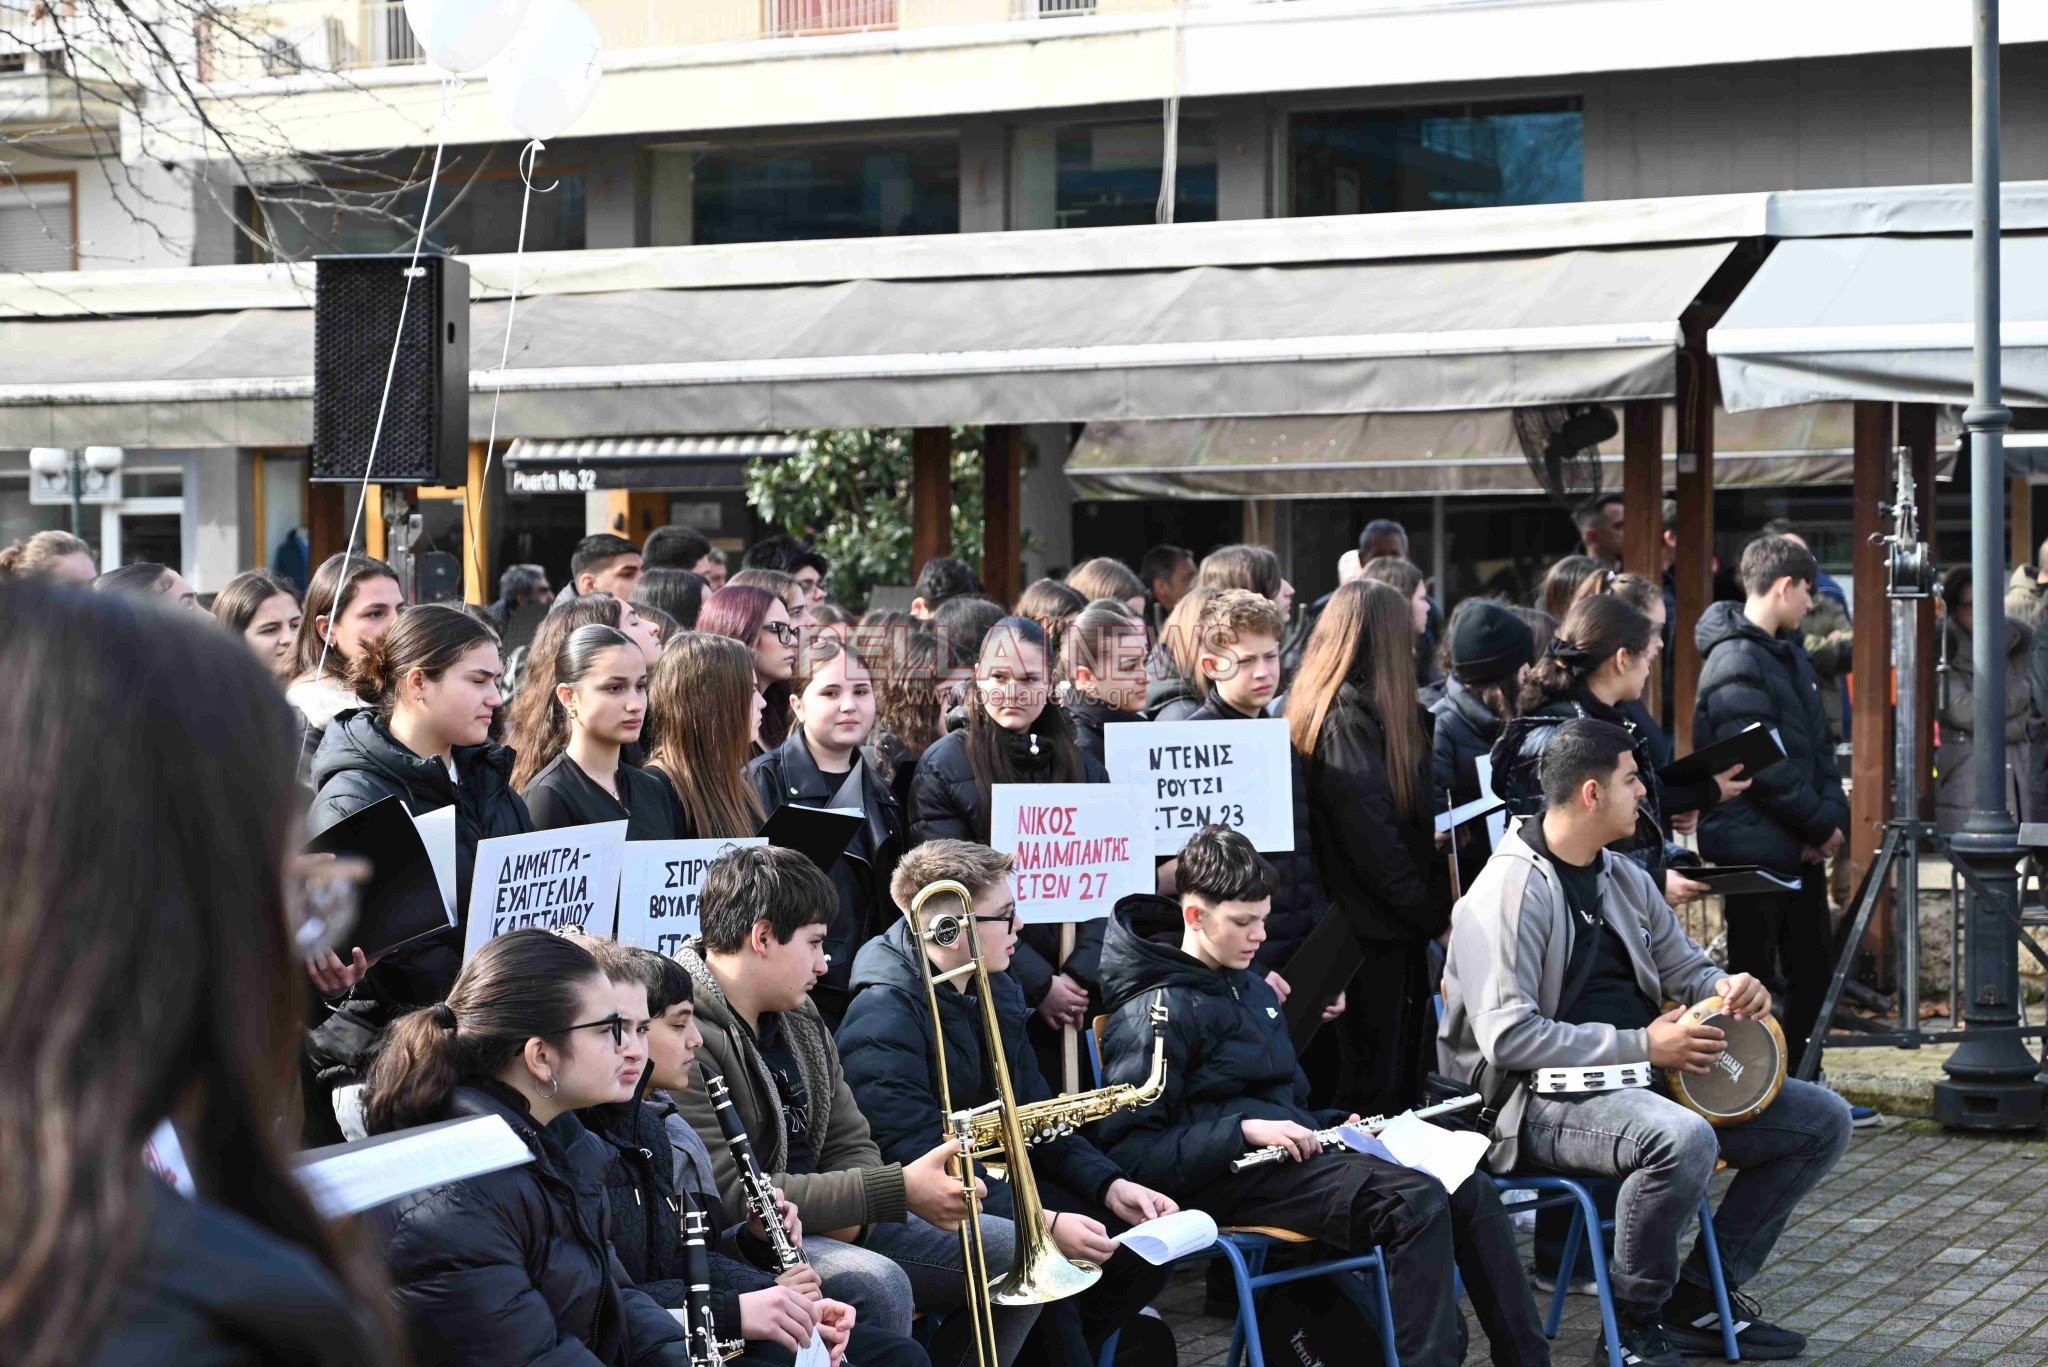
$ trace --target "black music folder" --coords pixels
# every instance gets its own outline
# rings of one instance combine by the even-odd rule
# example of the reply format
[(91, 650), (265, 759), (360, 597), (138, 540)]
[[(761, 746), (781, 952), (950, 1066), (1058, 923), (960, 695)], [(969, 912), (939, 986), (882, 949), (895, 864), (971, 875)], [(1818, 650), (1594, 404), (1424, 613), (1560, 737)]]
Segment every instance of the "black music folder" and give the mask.
[(1797, 891), (1801, 885), (1801, 881), (1755, 865), (1688, 866), (1677, 870), (1685, 877), (1708, 884), (1715, 894), (1723, 896), (1751, 895)]
[(779, 808), (768, 818), (760, 833), (771, 845), (795, 850), (805, 855), (822, 871), (829, 873), (865, 822), (865, 815), (858, 811), (841, 808), (822, 808), (789, 803)]
[(1282, 1008), (1297, 1054), (1303, 1052), (1323, 1024), (1321, 1012), (1345, 990), (1364, 959), (1364, 950), (1341, 911), (1331, 905), (1294, 955), (1278, 970), (1291, 989)]
[(1769, 768), (1786, 756), (1776, 728), (1757, 722), (1724, 740), (1695, 751), (1659, 771), (1659, 779), (1667, 787), (1691, 785), (1714, 777), (1732, 767), (1741, 766), (1738, 779), (1748, 779)]
[(456, 924), (443, 898), (430, 855), (402, 799), (390, 795), (352, 814), (307, 842), (308, 852), (358, 856), (369, 860), (373, 872), (361, 892), (357, 923), (343, 947), (359, 947), (372, 959), (410, 942)]

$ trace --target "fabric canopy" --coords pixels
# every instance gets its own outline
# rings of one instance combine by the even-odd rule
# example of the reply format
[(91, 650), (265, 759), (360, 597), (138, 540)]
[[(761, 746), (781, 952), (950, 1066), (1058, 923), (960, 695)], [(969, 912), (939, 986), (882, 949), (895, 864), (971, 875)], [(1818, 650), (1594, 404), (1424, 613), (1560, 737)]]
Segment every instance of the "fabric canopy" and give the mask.
[[(1100, 421), (1087, 425), (1064, 470), (1077, 495), (1086, 498), (1290, 498), (1416, 495), (1534, 495), (1542, 492), (1521, 452), (1508, 409), (1428, 414), (1370, 414), (1149, 422)], [(1715, 416), (1715, 486), (1758, 487), (1848, 483), (1853, 475), (1852, 405), (1838, 402)], [(1604, 489), (1623, 487), (1620, 437), (1600, 447)], [(1675, 488), (1675, 407), (1664, 405), (1664, 488)], [(1945, 447), (1952, 446), (1955, 422), (1945, 409), (1939, 417)]]
[[(1831, 400), (1968, 403), (1971, 392), (1972, 249), (1966, 236), (1809, 239), (1780, 242), (1707, 338), (1717, 359), (1723, 398), (1730, 411)], [(2007, 404), (2048, 405), (2048, 234), (2006, 234), (2002, 240), (2003, 378)]]
[[(521, 301), (497, 430), (527, 438), (995, 423), (1435, 411), (1673, 395), (1679, 316), (1730, 253), (1728, 242), (1486, 256), (1025, 274), (556, 294)], [(306, 309), (250, 309), (188, 316), (0, 320), (0, 446), (304, 444), (311, 438), (312, 318)], [(507, 304), (497, 300), (472, 306), (472, 433), (486, 430)]]

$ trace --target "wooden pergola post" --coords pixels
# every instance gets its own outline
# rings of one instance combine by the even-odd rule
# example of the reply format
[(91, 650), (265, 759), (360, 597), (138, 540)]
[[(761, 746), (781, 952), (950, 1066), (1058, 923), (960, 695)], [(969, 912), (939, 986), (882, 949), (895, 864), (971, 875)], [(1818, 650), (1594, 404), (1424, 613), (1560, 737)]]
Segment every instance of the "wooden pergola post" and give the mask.
[(1021, 508), (1023, 449), (1022, 430), (1013, 424), (989, 425), (985, 430), (983, 466), (983, 504), (984, 538), (981, 574), (988, 597), (1006, 607), (1014, 603), (1022, 592)]
[[(1859, 886), (1882, 842), (1884, 823), (1890, 818), (1893, 804), (1894, 734), (1891, 602), (1885, 597), (1888, 549), (1874, 539), (1891, 528), (1880, 507), (1893, 499), (1894, 414), (1890, 403), (1858, 400), (1853, 409), (1853, 551), (1852, 762), (1851, 824), (1847, 833), (1851, 887)], [(1888, 973), (1894, 928), (1892, 897), (1887, 893), (1878, 904), (1868, 938), (1881, 972)]]
[[(1623, 447), (1624, 569), (1658, 584), (1662, 578), (1662, 484), (1663, 404), (1660, 400), (1632, 400), (1623, 405), (1622, 426)], [(1652, 670), (1644, 702), (1653, 716), (1660, 714), (1661, 670)]]
[(1693, 750), (1692, 726), (1701, 661), (1695, 638), (1696, 624), (1712, 600), (1714, 565), (1714, 512), (1713, 439), (1716, 393), (1712, 364), (1704, 348), (1704, 328), (1690, 328), (1677, 365), (1677, 552), (1674, 570), (1676, 598), (1673, 729), (1678, 754)]
[(951, 554), (951, 429), (944, 427), (922, 427), (913, 430), (911, 441), (912, 471), (912, 514), (913, 548), (911, 574), (913, 580), (928, 560)]

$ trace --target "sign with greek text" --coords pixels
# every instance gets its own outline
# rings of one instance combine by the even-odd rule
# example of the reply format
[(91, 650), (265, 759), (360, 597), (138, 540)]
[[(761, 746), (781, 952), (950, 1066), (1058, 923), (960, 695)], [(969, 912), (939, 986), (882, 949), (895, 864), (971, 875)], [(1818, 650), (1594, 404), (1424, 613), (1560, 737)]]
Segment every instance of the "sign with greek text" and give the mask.
[(1156, 889), (1150, 819), (1143, 792), (1131, 786), (1112, 784), (996, 784), (991, 791), (991, 846), (1015, 856), (1013, 878), (1020, 921), (1029, 924), (1072, 922), (1107, 917), (1120, 897)]
[(711, 864), (733, 848), (767, 844), (765, 837), (733, 838), (630, 842), (624, 848), (619, 898), (618, 941), (672, 956), (684, 940), (696, 936), (700, 931), (699, 892)]
[(627, 822), (613, 821), (484, 840), (477, 845), (465, 937), (465, 960), (489, 941), (514, 929), (535, 928), (557, 931), (572, 926), (593, 937), (609, 939), (612, 935)]
[(1153, 820), (1155, 855), (1176, 856), (1191, 836), (1206, 825), (1226, 825), (1241, 831), (1260, 852), (1288, 851), (1294, 848), (1291, 752), (1287, 722), (1279, 717), (1228, 721), (1181, 721), (1105, 727), (1104, 736), (1107, 768), (1113, 783), (1141, 787)]

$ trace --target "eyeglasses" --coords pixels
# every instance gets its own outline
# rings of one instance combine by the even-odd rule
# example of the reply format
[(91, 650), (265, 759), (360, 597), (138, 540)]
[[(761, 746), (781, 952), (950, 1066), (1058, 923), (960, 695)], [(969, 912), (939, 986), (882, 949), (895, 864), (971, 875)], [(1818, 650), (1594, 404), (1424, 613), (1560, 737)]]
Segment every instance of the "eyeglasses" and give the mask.
[(783, 644), (794, 644), (800, 639), (800, 629), (793, 624), (786, 622), (763, 623), (763, 630), (773, 633)]
[(1013, 929), (1017, 918), (1014, 907), (1000, 915), (986, 915), (976, 914), (971, 918), (978, 924), (1002, 924), (1008, 929)]
[(623, 1045), (627, 1023), (626, 1019), (620, 1014), (616, 1012), (607, 1017), (596, 1021), (572, 1025), (566, 1028), (562, 1033), (567, 1033), (587, 1029), (599, 1029), (608, 1030), (612, 1036), (615, 1048)]

